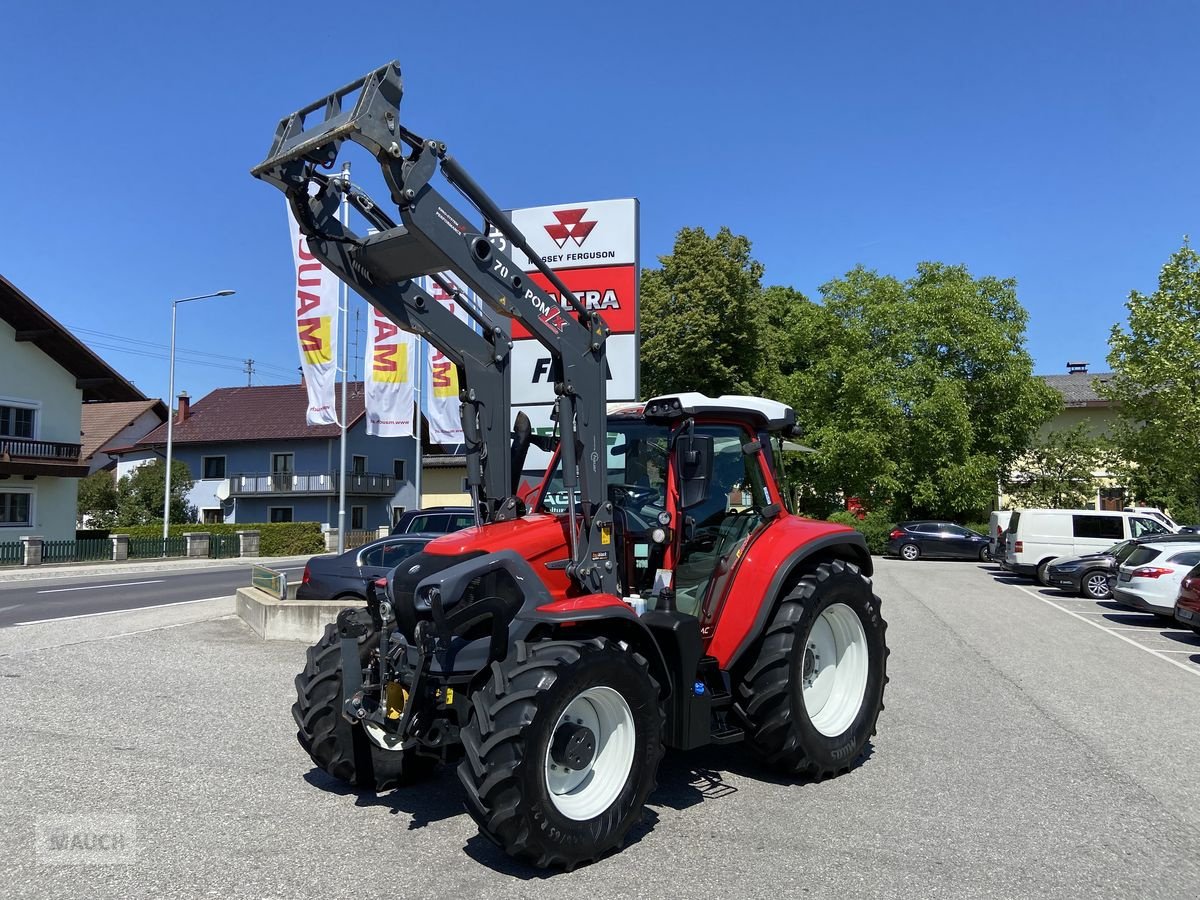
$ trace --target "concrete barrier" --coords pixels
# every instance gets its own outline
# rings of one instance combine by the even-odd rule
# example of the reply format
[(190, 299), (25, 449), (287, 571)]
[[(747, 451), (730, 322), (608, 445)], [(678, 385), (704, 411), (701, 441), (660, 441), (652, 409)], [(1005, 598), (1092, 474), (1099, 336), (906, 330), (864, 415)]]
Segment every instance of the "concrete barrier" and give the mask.
[(283, 640), (300, 641), (311, 644), (316, 642), (323, 633), (326, 625), (334, 622), (339, 611), (348, 607), (365, 606), (363, 602), (345, 601), (309, 601), (289, 599), (282, 601), (266, 592), (254, 587), (243, 587), (236, 590), (236, 607), (238, 616), (264, 640)]

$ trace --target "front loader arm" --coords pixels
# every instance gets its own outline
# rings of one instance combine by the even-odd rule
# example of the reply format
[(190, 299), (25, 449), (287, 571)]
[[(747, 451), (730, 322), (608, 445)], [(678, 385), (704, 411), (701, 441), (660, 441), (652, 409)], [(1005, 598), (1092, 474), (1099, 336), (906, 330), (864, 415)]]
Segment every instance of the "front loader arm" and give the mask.
[[(464, 432), (468, 437), (468, 479), (478, 484), (481, 456), (490, 518), (506, 517), (504, 509), (514, 509), (509, 454), (501, 449), (511, 435), (511, 401), (507, 377), (509, 342), (503, 329), (493, 328), (481, 337), (448, 314), (455, 325), (431, 312), (435, 304), (410, 281), (417, 276), (453, 272), (475, 291), (495, 314), (519, 321), (552, 353), (558, 375), (556, 386), (564, 482), (570, 501), (571, 577), (586, 591), (616, 592), (616, 561), (612, 552), (612, 508), (607, 496), (605, 344), (609, 331), (600, 315), (587, 311), (495, 204), (438, 141), (424, 140), (399, 124), (399, 104), (403, 92), (399, 66), (394, 61), (282, 120), (267, 159), (251, 173), (285, 191), (309, 240), (310, 250), (338, 276), (406, 330), (420, 324), (426, 337), (463, 368)], [(376, 156), (402, 221), (393, 225), (362, 192), (351, 193), (351, 202), (380, 230), (363, 239), (337, 221), (336, 180), (317, 174), (316, 167), (332, 167), (344, 140), (354, 141)], [(438, 169), (510, 244), (520, 249), (562, 294), (567, 310), (519, 270), (505, 250), (497, 245), (429, 183)], [(307, 118), (322, 109), (323, 121), (305, 129)], [(344, 100), (357, 92), (352, 110), (342, 110)], [(476, 433), (480, 449), (472, 455), (470, 434)], [(317, 196), (309, 198), (309, 182), (319, 184)], [(576, 510), (575, 489), (578, 484), (582, 505)], [(490, 379), (503, 383), (502, 390), (485, 384)]]

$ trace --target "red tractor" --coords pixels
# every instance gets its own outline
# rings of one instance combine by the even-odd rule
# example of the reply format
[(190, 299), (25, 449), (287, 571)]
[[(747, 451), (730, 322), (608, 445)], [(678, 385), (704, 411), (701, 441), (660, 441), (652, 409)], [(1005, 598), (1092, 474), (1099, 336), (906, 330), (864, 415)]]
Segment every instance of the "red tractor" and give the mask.
[[(284, 191), (315, 256), (402, 328), (422, 334), (458, 365), (475, 527), (436, 539), (371, 589), (366, 609), (346, 609), (309, 652), (293, 709), (300, 742), (318, 766), (342, 781), (372, 791), (405, 785), (442, 763), (456, 762), (469, 810), (485, 836), (534, 866), (571, 868), (618, 846), (641, 817), (664, 750), (742, 742), (767, 764), (798, 777), (818, 779), (852, 769), (875, 732), (886, 680), (886, 626), (870, 582), (872, 563), (862, 537), (850, 529), (788, 514), (779, 476), (784, 439), (796, 433), (793, 409), (763, 398), (679, 393), (609, 410), (605, 394), (605, 323), (581, 304), (439, 142), (419, 138), (400, 124), (401, 77), (393, 62), (281, 121), (269, 156), (252, 173)], [(515, 317), (550, 350), (555, 363), (557, 435), (538, 437), (508, 403), (509, 323)], [(366, 147), (379, 162), (401, 221), (395, 222), (367, 195), (326, 174), (346, 139)], [(532, 445), (552, 453), (551, 464), (529, 509), (518, 494), (518, 481)], [(427, 276), (466, 305), (476, 325), (460, 322), (421, 288), (416, 276)], [(514, 265), (507, 248), (521, 249), (560, 292), (563, 309)], [(437, 170), (473, 204), (484, 221), (477, 227), (430, 183)], [(336, 214), (344, 196), (371, 228), (359, 236)], [(487, 308), (471, 307), (447, 273), (468, 283)]]

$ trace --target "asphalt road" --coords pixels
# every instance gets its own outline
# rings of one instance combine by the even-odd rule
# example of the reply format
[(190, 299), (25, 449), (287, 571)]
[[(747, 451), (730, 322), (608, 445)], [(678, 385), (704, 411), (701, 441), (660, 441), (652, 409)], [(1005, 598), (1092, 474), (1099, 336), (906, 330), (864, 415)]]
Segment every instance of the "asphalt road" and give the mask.
[[(1194, 898), (1200, 894), (1200, 794), (1195, 755), (1200, 742), (1200, 640), (1154, 622), (1120, 624), (1106, 607), (1092, 611), (970, 563), (881, 561), (875, 582), (889, 627), (891, 680), (877, 738), (867, 758), (846, 776), (818, 783), (792, 783), (765, 772), (738, 746), (667, 756), (642, 826), (624, 851), (569, 874), (548, 874), (514, 864), (480, 836), (462, 808), (457, 780), (448, 770), (419, 786), (376, 796), (356, 795), (314, 769), (295, 741), (289, 708), (304, 646), (259, 642), (222, 601), (0, 630), (0, 760), (0, 856), (6, 863), (0, 897), (303, 897), (367, 895), (406, 897), (931, 897)], [(56, 850), (54, 835), (78, 836), (80, 849)]]
[[(159, 606), (165, 606), (233, 595), (237, 588), (250, 584), (251, 563), (237, 559), (226, 565), (198, 568), (159, 563), (131, 572), (132, 566), (120, 567), (120, 573), (74, 574), (66, 567), (61, 574), (29, 580), (7, 580), (0, 572), (0, 628), (18, 624)], [(271, 561), (272, 568), (286, 572), (290, 579), (298, 578), (303, 569), (306, 556), (290, 560)]]

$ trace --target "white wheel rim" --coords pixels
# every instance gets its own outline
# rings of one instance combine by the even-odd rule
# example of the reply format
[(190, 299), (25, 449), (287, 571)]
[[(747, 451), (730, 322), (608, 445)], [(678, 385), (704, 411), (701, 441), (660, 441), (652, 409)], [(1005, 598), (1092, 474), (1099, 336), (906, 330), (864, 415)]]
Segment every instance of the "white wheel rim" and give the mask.
[(902, 555), (907, 559), (915, 559), (919, 552), (915, 546), (911, 545), (906, 545), (902, 550)]
[(803, 701), (811, 723), (820, 733), (828, 737), (837, 737), (848, 729), (860, 712), (866, 690), (868, 671), (868, 650), (865, 632), (857, 613), (846, 604), (836, 603), (824, 609), (810, 630), (802, 662)]
[(610, 687), (592, 687), (583, 691), (569, 703), (551, 733), (551, 744), (559, 728), (570, 722), (590, 729), (595, 737), (595, 751), (590, 762), (582, 769), (574, 770), (558, 764), (551, 758), (551, 747), (547, 747), (544, 762), (545, 781), (551, 801), (559, 812), (571, 820), (584, 821), (594, 818), (607, 810), (623, 790), (632, 769), (635, 750), (635, 725), (630, 707), (621, 694)]

